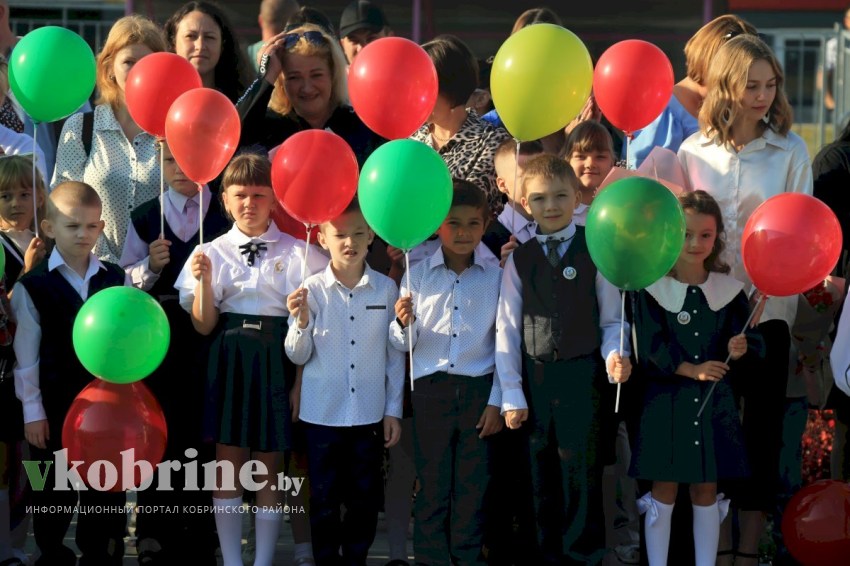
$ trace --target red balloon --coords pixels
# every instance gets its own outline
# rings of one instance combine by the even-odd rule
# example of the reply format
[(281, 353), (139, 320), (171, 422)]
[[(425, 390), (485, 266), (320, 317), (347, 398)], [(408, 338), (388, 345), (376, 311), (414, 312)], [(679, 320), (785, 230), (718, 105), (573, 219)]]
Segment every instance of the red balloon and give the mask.
[(222, 172), (237, 149), (241, 128), (239, 115), (234, 105), (224, 94), (210, 88), (197, 88), (180, 95), (169, 108), (165, 124), (166, 136), (170, 150), (184, 174), (195, 183), (202, 184), (207, 183), (215, 178)]
[(614, 44), (602, 54), (595, 67), (593, 81), (593, 92), (600, 109), (608, 120), (615, 126), (628, 134), (645, 127), (654, 121), (661, 113), (670, 101), (674, 83), (674, 75), (671, 63), (663, 51), (653, 44), (642, 40), (626, 40)]
[[(301, 240), (306, 241), (307, 230), (305, 225), (291, 217), (282, 207), (276, 207), (271, 214), (271, 218), (275, 223), (279, 230)], [(315, 242), (315, 231), (312, 236), (311, 241)]]
[(785, 543), (792, 556), (804, 566), (834, 566), (840, 564), (847, 564), (850, 556), (850, 485), (844, 482), (831, 480), (821, 480), (801, 489), (791, 500), (784, 511), (781, 528)]
[(272, 164), (272, 185), (278, 200), (289, 215), (305, 224), (320, 224), (338, 216), (348, 205), (356, 193), (358, 181), (358, 164), (355, 156), (349, 145), (338, 135), (325, 130), (312, 129), (299, 132), (288, 138), (275, 153)]
[(349, 69), (348, 80), (349, 96), (355, 112), (370, 129), (388, 139), (400, 139), (407, 138), (423, 125), (432, 112), (438, 96), (438, 80), (435, 67), (429, 55), (416, 43), (402, 37), (388, 37), (379, 39), (369, 44), (360, 51)]
[(756, 288), (767, 295), (776, 296), (792, 296), (806, 291), (819, 284), (829, 275), (839, 259), (842, 245), (842, 233), (838, 219), (828, 206), (814, 197), (799, 193), (782, 193), (766, 200), (755, 210), (748, 220), (743, 231), (741, 248), (744, 267)]
[[(96, 378), (78, 394), (67, 413), (63, 426), (62, 443), (68, 452), (68, 462), (79, 461), (83, 462), (77, 469), (83, 481), (95, 490), (122, 491), (126, 488), (124, 474), (127, 474), (126, 482), (136, 486), (150, 478), (164, 455), (167, 439), (167, 432), (165, 418), (159, 403), (143, 383), (116, 384)], [(89, 471), (93, 463), (101, 461), (92, 472), (96, 479), (93, 483), (89, 478)], [(133, 458), (122, 456), (121, 452), (130, 449), (134, 449)], [(151, 469), (143, 464), (133, 466), (132, 462), (147, 462)], [(111, 465), (117, 474), (107, 471)], [(128, 465), (125, 471), (125, 458)]]
[(166, 117), (173, 102), (185, 92), (202, 87), (202, 81), (196, 69), (184, 58), (169, 52), (157, 52), (144, 57), (134, 65), (128, 75), (124, 90), (127, 107), (132, 118), (143, 130), (155, 136), (165, 137), (166, 133), (165, 129)]

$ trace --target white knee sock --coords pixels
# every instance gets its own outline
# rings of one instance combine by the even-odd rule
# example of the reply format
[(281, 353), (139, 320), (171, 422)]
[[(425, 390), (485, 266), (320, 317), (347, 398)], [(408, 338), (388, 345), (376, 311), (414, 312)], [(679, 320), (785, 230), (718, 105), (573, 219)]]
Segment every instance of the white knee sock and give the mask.
[(0, 560), (6, 560), (12, 557), (11, 531), (10, 528), (10, 508), (9, 493), (8, 489), (0, 489)]
[(720, 518), (717, 502), (709, 506), (701, 506), (693, 505), (693, 529), (695, 548), (695, 566), (711, 566), (715, 565), (719, 542), (720, 528)]
[(646, 548), (650, 566), (667, 566), (672, 517), (674, 504), (665, 504), (653, 499), (651, 500), (652, 506), (646, 513), (645, 518)]
[(254, 566), (272, 566), (274, 557), (276, 544), (280, 533), (280, 526), (282, 515), (282, 510), (267, 509), (261, 508), (256, 513), (255, 531), (256, 533), (256, 546)]
[(221, 499), (213, 498), (215, 520), (224, 566), (242, 566), (241, 550), (242, 520), (241, 508), (243, 501), (241, 497), (229, 499)]

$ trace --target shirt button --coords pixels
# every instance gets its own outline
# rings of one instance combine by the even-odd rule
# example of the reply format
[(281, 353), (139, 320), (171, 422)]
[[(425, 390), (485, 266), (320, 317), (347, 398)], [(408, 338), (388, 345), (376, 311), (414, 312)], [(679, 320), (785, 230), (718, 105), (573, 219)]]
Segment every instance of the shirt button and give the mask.
[(694, 335), (695, 336), (699, 336), (699, 332), (695, 332)]
[(351, 390), (352, 394), (353, 393), (355, 392), (355, 388), (352, 387)]
[(352, 316), (354, 315), (350, 316), (350, 320), (354, 321), (352, 320), (354, 320), (354, 316)]
[(355, 367), (354, 363), (353, 365), (352, 363), (350, 366), (351, 369), (354, 369)]
[(451, 366), (452, 368), (456, 365), (454, 364), (450, 364), (450, 368)]
[(351, 345), (354, 345), (355, 343), (355, 341), (353, 340), (351, 340)]
[(694, 398), (694, 402), (697, 403), (699, 403), (699, 399), (698, 398)]
[(699, 355), (694, 355), (694, 359), (699, 359)]
[(695, 314), (698, 312), (695, 308), (693, 311), (694, 315)]
[(455, 333), (454, 332), (452, 336), (454, 337), (457, 337), (457, 334)]
[(459, 284), (459, 279), (454, 282), (457, 284)]
[(691, 291), (692, 293), (696, 293), (696, 289), (692, 289)]
[(454, 310), (458, 310), (459, 307), (455, 306), (454, 309)]
[(694, 425), (697, 426), (698, 426), (699, 422), (698, 424), (698, 421), (694, 421)]
[(695, 443), (693, 443), (697, 446), (700, 444), (699, 441), (695, 441)]

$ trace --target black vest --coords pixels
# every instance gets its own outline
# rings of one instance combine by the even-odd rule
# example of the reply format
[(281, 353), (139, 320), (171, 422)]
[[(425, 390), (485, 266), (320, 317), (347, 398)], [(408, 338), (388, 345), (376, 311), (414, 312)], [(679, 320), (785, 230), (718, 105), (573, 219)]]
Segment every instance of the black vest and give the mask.
[[(83, 304), (82, 298), (56, 269), (48, 272), (48, 261), (44, 260), (18, 280), (27, 291), (40, 317), (41, 337), (39, 355), (39, 380), (43, 404), (51, 426), (51, 438), (55, 426), (61, 427), (66, 412), (74, 398), (94, 377), (82, 365), (75, 354), (72, 338), (74, 321)], [(106, 288), (124, 285), (125, 271), (115, 264), (103, 262), (106, 269), (101, 269), (89, 280), (88, 297)]]
[[(522, 283), (523, 315), (523, 351), (532, 358), (542, 361), (569, 359), (592, 354), (601, 344), (598, 306), (596, 292), (596, 268), (587, 249), (584, 228), (577, 225), (575, 235), (557, 269), (551, 266), (538, 240), (533, 238), (513, 251), (513, 256), (516, 268)], [(567, 279), (564, 274), (568, 267), (575, 269), (575, 278)]]
[[(148, 292), (153, 296), (159, 298), (163, 296), (174, 296), (178, 293), (174, 287), (175, 282), (186, 262), (199, 242), (199, 231), (187, 243), (177, 237), (167, 221), (165, 221), (165, 238), (171, 242), (169, 249), (170, 259), (169, 263), (164, 266), (159, 278), (154, 285)], [(158, 239), (160, 234), (161, 222), (160, 216), (161, 212), (159, 198), (157, 197), (142, 204), (131, 213), (131, 221), (137, 234), (143, 242), (149, 244)], [(226, 232), (230, 227), (230, 223), (223, 213), (217, 196), (213, 195), (203, 222), (205, 240), (209, 242)]]

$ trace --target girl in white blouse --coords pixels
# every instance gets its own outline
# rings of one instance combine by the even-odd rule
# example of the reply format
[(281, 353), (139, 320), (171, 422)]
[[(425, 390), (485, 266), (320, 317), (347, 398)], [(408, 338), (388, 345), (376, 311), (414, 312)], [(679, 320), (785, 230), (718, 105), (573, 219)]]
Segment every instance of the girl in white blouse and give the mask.
[(86, 152), (83, 137), (83, 113), (75, 114), (65, 122), (57, 147), (56, 164), (51, 186), (70, 180), (86, 182), (96, 190), (102, 201), (105, 227), (93, 251), (102, 260), (118, 263), (121, 255), (131, 212), (135, 207), (159, 195), (160, 173), (154, 137), (141, 129), (130, 116), (124, 97), (125, 82), (132, 66), (147, 54), (165, 51), (166, 45), (161, 30), (152, 22), (138, 14), (119, 19), (112, 27), (105, 44), (97, 59), (96, 82), (100, 95), (95, 108), (90, 152)]
[[(783, 91), (784, 75), (771, 49), (755, 35), (741, 35), (731, 39), (719, 50), (710, 67), (707, 80), (708, 92), (699, 115), (701, 131), (683, 142), (678, 154), (692, 190), (702, 189), (712, 195), (720, 205), (729, 236), (724, 261), (732, 266), (732, 274), (744, 282), (749, 281), (743, 267), (740, 242), (744, 226), (754, 210), (769, 197), (785, 192), (813, 193), (811, 168), (806, 145), (800, 137), (791, 132), (792, 111)], [(744, 433), (753, 475), (739, 493), (733, 493), (733, 502), (737, 501), (740, 512), (741, 535), (735, 565), (756, 566), (758, 542), (764, 529), (766, 513), (774, 510), (779, 489), (779, 462), (786, 386), (789, 369), (790, 327), (795, 317), (797, 297), (771, 297), (766, 303), (758, 327), (766, 342), (766, 357), (744, 372)], [(732, 544), (721, 539), (721, 549), (728, 549)]]

